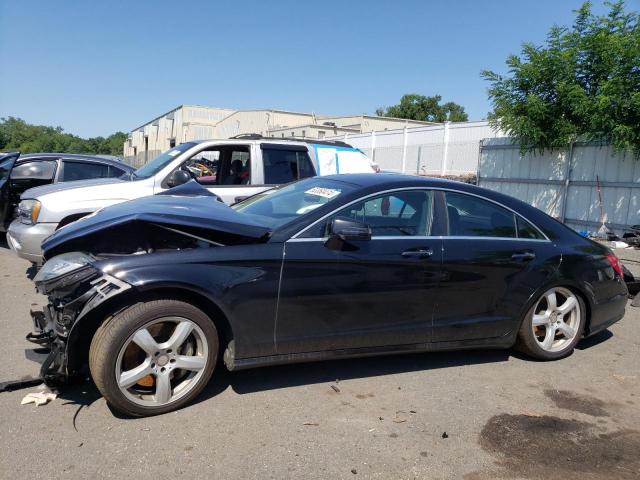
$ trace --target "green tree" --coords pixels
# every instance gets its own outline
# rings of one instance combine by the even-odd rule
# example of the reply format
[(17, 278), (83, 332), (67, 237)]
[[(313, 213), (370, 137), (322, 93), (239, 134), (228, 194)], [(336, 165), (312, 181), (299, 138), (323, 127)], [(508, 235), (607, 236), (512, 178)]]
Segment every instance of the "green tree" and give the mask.
[(407, 94), (402, 96), (398, 105), (394, 105), (386, 108), (378, 108), (375, 113), (379, 116), (392, 117), (423, 121), (438, 122), (444, 122), (446, 121), (457, 122), (468, 121), (468, 116), (463, 107), (453, 102), (448, 102), (441, 105), (442, 96), (438, 95), (428, 97), (416, 94)]
[(14, 117), (0, 118), (0, 151), (9, 151), (14, 150), (23, 153), (48, 152), (96, 154), (104, 154), (121, 156), (123, 152), (123, 145), (127, 138), (127, 133), (117, 132), (107, 137), (95, 137), (86, 139), (64, 132), (62, 128), (28, 124), (24, 120)]
[(566, 147), (568, 143), (580, 139), (609, 141), (618, 149), (630, 149), (640, 157), (640, 30), (638, 12), (625, 12), (624, 1), (607, 3), (609, 10), (606, 16), (595, 16), (588, 1), (576, 13), (575, 22), (571, 28), (555, 26), (549, 32), (545, 45), (541, 46), (525, 43), (520, 56), (512, 55), (507, 58), (508, 75), (500, 75), (491, 71), (483, 71), (481, 75), (490, 82), (489, 95), (493, 108), (489, 116), (490, 122), (515, 138), (525, 148), (541, 150)]

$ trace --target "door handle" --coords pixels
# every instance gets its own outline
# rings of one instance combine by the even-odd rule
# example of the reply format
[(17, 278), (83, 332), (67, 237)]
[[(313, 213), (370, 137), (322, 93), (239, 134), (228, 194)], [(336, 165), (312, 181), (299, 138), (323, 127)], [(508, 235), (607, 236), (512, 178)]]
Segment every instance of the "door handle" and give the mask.
[(413, 249), (404, 251), (401, 255), (406, 258), (427, 258), (433, 255), (433, 250), (430, 248), (420, 248), (418, 249)]
[(520, 252), (512, 254), (511, 258), (514, 260), (525, 261), (530, 261), (534, 259), (535, 259), (535, 253), (531, 252)]

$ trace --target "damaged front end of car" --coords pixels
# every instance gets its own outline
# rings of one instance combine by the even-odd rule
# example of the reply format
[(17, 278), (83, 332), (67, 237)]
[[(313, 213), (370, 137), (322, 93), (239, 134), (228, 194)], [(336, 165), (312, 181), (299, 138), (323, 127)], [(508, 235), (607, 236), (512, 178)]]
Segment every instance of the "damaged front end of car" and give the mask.
[[(34, 279), (38, 291), (48, 297), (49, 304), (40, 311), (31, 311), (34, 330), (25, 337), (30, 341), (50, 351), (41, 366), (40, 375), (47, 385), (58, 385), (66, 382), (77, 372), (75, 366), (71, 368), (69, 361), (70, 353), (69, 349), (70, 341), (74, 328), (85, 315), (110, 298), (131, 288), (129, 284), (103, 272), (91, 264), (93, 257), (79, 252), (72, 252), (55, 257), (43, 267)], [(66, 266), (57, 269), (61, 264)]]
[[(115, 312), (121, 302), (125, 305), (137, 301), (137, 288), (124, 281), (127, 267), (133, 259), (144, 260), (154, 255), (170, 252), (217, 249), (221, 247), (268, 241), (270, 229), (235, 211), (205, 191), (197, 195), (156, 195), (114, 205), (60, 228), (42, 244), (44, 255), (47, 260), (34, 279), (38, 291), (48, 297), (48, 304), (42, 311), (32, 312), (34, 331), (27, 335), (28, 340), (50, 350), (41, 368), (41, 377), (49, 385), (63, 383), (86, 368), (91, 339), (99, 324)], [(195, 193), (202, 192), (202, 187), (195, 186)]]

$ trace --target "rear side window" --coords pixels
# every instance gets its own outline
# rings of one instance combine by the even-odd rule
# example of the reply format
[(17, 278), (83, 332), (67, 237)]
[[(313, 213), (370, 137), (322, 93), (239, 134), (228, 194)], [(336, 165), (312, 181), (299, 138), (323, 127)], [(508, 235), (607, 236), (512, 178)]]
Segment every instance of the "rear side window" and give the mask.
[(104, 178), (109, 177), (109, 166), (97, 163), (80, 162), (74, 161), (63, 161), (62, 182), (98, 178)]
[(449, 236), (465, 236), (511, 238), (516, 238), (516, 215), (512, 212), (493, 203), (474, 196), (450, 192), (446, 192), (446, 203), (448, 218), (448, 228)]
[(315, 173), (308, 153), (304, 151), (288, 150), (281, 150), (268, 148), (262, 150), (264, 169), (264, 184), (271, 185), (284, 184), (296, 180), (311, 177), (315, 175)]
[(44, 180), (49, 181), (53, 179), (56, 168), (56, 161), (33, 161), (29, 162), (23, 163), (14, 167), (11, 173), (11, 180)]

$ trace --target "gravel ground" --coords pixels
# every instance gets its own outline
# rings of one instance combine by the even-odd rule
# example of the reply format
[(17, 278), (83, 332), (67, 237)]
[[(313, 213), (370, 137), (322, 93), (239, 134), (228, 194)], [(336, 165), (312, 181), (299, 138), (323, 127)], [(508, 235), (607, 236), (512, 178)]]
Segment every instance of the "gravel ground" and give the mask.
[[(46, 406), (20, 405), (21, 397), (34, 389), (0, 393), (0, 478), (121, 478), (134, 475), (138, 478), (180, 477), (189, 478), (412, 478), (480, 480), (498, 478), (629, 479), (640, 478), (640, 309), (629, 307), (625, 318), (605, 333), (582, 342), (572, 356), (557, 362), (532, 362), (510, 351), (479, 351), (423, 354), (286, 366), (232, 373), (219, 369), (210, 385), (194, 404), (177, 412), (148, 419), (122, 419), (111, 411), (89, 382), (62, 390), (60, 397)], [(0, 350), (0, 382), (36, 374), (38, 366), (24, 357), (30, 346), (23, 338), (29, 328), (29, 310), (44, 302), (26, 276), (28, 265), (0, 245), (0, 324), (6, 347)]]

